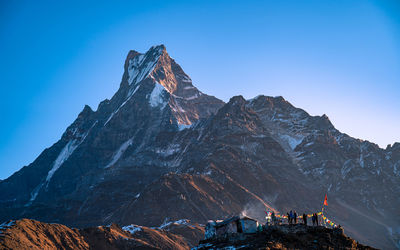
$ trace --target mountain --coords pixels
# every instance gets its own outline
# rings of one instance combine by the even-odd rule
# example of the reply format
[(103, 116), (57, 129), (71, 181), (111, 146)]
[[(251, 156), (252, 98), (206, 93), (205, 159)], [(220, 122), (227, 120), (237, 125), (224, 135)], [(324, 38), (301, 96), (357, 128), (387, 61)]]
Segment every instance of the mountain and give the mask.
[(106, 225), (114, 222), (122, 225), (137, 224), (156, 228), (166, 222), (186, 218), (199, 223), (241, 213), (263, 220), (265, 209), (287, 212), (292, 209), (308, 213), (320, 211), (325, 193), (328, 194), (329, 205), (324, 212), (327, 217), (342, 225), (348, 234), (367, 245), (383, 248), (393, 248), (400, 245), (400, 142), (381, 150), (376, 144), (353, 138), (337, 130), (326, 116), (310, 116), (307, 112), (292, 105), (282, 97), (259, 96), (246, 101), (242, 96), (232, 97), (227, 103), (199, 91), (182, 69), (168, 54), (164, 45), (151, 47), (144, 55), (132, 50), (128, 54), (120, 87), (113, 97), (100, 103), (95, 112), (87, 105), (76, 119), (66, 130), (59, 141), (42, 152), (36, 160), (0, 183), (0, 220), (27, 218), (79, 227)]
[(112, 224), (108, 226), (103, 226), (80, 229), (70, 228), (60, 224), (50, 224), (28, 219), (21, 219), (23, 220), (10, 221), (0, 226), (0, 248), (3, 249), (134, 249), (187, 249), (198, 244), (198, 240), (192, 240), (201, 238), (204, 233), (204, 229), (197, 224), (191, 224), (190, 221), (184, 220), (166, 224), (159, 228), (150, 228), (141, 226), (133, 225), (126, 226), (122, 228), (116, 224)]

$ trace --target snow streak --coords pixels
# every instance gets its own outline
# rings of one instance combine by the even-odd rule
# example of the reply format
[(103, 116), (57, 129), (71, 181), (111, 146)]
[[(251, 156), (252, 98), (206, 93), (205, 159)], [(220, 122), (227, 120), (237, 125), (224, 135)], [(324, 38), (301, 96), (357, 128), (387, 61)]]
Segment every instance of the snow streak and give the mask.
[(154, 91), (152, 91), (149, 99), (149, 103), (151, 107), (160, 107), (160, 109), (163, 109), (167, 103), (164, 100), (163, 95), (165, 91), (165, 89), (161, 84), (157, 83), (156, 82), (153, 90)]
[[(91, 130), (98, 122), (99, 121), (95, 121), (88, 131), (79, 138), (71, 140), (66, 144), (60, 152), (56, 159), (53, 163), (52, 167), (48, 173), (45, 181), (41, 183), (32, 190), (30, 201), (25, 206), (29, 206), (36, 198), (38, 194), (42, 187), (46, 184), (47, 189), (48, 185), (52, 178), (54, 174), (62, 165), (72, 154), (75, 150), (85, 139)], [(73, 134), (76, 135), (77, 131), (77, 129), (76, 128)]]
[(114, 154), (110, 163), (105, 166), (105, 168), (108, 168), (115, 164), (120, 158), (126, 150), (128, 147), (132, 145), (133, 138), (130, 139), (122, 144), (119, 148)]

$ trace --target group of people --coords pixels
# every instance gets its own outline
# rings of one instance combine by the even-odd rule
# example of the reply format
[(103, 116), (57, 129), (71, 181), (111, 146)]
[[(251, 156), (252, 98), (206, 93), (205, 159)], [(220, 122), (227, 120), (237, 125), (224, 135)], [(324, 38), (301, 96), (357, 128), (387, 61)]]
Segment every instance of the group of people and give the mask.
[[(291, 209), (291, 211), (287, 213), (288, 225), (297, 224), (297, 215), (296, 211), (292, 211)], [(317, 226), (319, 225), (318, 220), (319, 220), (318, 215), (317, 213), (313, 213), (312, 216), (312, 225), (315, 226), (315, 225)], [(307, 225), (307, 220), (308, 216), (304, 213), (303, 212), (302, 219), (303, 221), (303, 225)]]
[(292, 211), (291, 209), (291, 211), (287, 213), (288, 224), (290, 225), (293, 224), (297, 224), (297, 215), (296, 211)]
[(319, 218), (318, 220), (318, 214), (317, 213), (313, 213), (312, 218), (312, 223), (314, 227), (315, 225), (318, 226), (318, 222)]
[[(272, 211), (272, 213), (270, 212), (268, 212), (267, 220), (267, 224), (277, 225), (281, 223), (282, 221), (279, 220), (275, 214), (276, 213)], [(293, 212), (291, 209), (291, 211), (287, 213), (287, 217), (288, 223), (289, 225), (296, 224), (297, 224), (297, 222), (298, 216), (296, 211), (294, 210)], [(319, 220), (318, 215), (317, 213), (313, 213), (312, 216), (312, 225), (314, 226), (318, 226), (319, 224)], [(303, 225), (307, 225), (307, 218), (308, 218), (307, 214), (303, 213), (302, 218), (303, 221), (302, 222)]]

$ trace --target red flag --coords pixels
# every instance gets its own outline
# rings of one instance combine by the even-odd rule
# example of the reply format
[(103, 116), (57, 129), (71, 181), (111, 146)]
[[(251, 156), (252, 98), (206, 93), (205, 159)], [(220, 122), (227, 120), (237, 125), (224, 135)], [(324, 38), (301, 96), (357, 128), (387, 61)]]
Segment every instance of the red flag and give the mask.
[(328, 206), (327, 198), (327, 194), (325, 195), (324, 204), (326, 206)]

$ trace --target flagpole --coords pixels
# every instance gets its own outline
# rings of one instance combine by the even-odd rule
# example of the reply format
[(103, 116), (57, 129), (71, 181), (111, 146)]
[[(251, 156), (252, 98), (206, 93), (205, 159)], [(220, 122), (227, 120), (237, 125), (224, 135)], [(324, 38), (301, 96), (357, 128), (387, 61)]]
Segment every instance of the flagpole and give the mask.
[[(324, 215), (324, 210), (325, 204), (328, 205), (327, 202), (327, 192), (326, 192), (323, 204), (322, 209), (322, 215)], [(326, 228), (326, 223), (324, 219), (323, 220), (324, 225)]]

